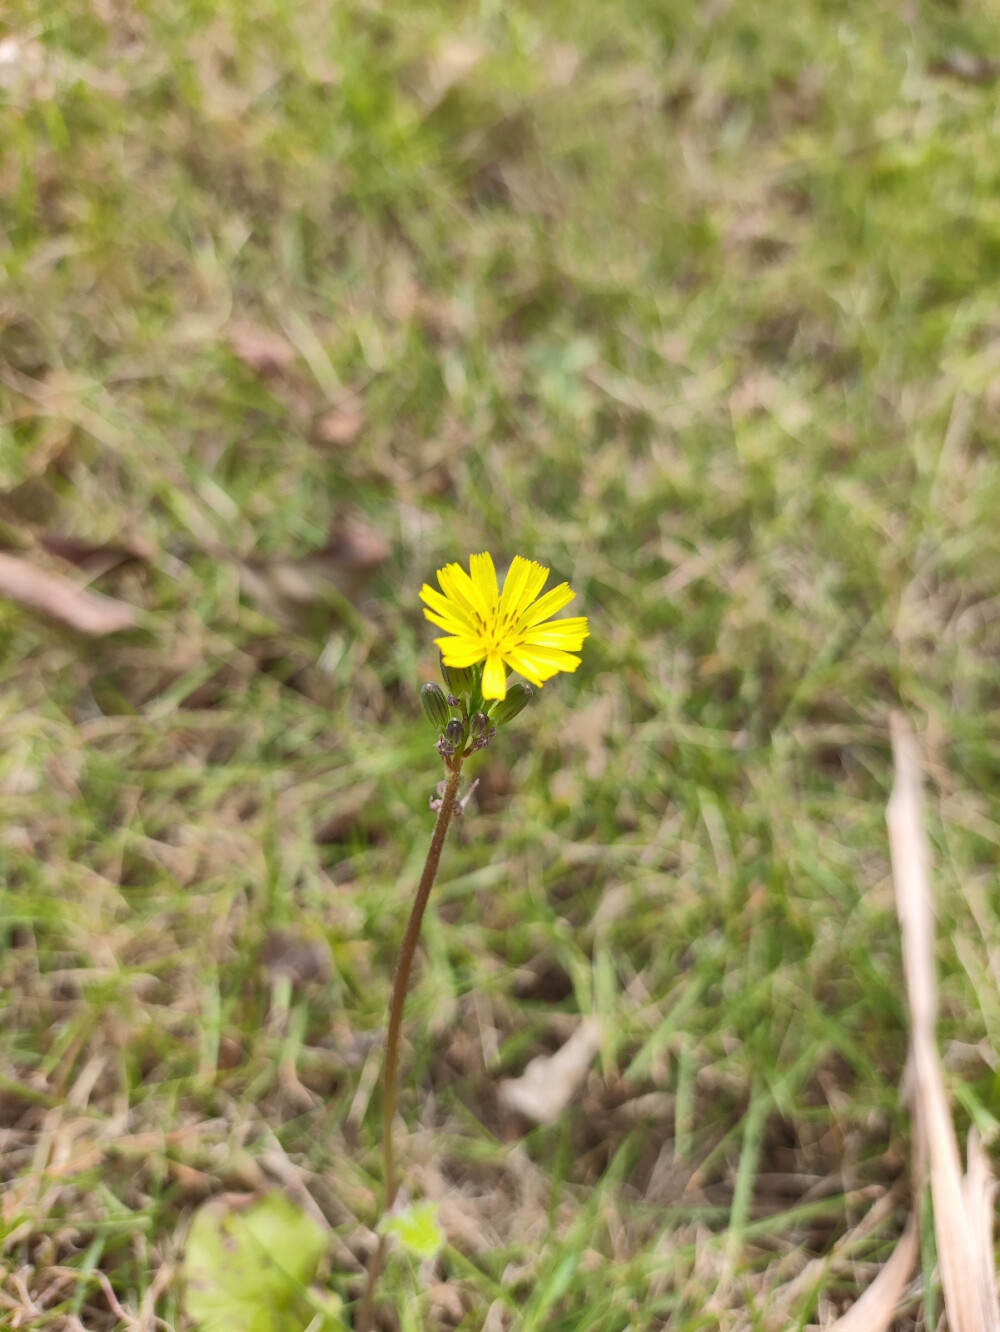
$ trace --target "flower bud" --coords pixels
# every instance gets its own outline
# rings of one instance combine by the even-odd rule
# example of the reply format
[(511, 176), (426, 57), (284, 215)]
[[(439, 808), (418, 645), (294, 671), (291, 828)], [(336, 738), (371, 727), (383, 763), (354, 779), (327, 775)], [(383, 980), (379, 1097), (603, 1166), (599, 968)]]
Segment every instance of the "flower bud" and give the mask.
[(529, 702), (533, 693), (531, 688), (527, 683), (518, 682), (511, 686), (504, 699), (497, 702), (491, 711), (490, 720), (497, 726), (505, 724), (514, 718)]
[(423, 685), (420, 692), (422, 705), (428, 719), (436, 728), (441, 729), (446, 728), (451, 716), (450, 710), (442, 689), (435, 683), (428, 683)]
[(489, 719), (484, 712), (477, 712), (471, 717), (469, 725), (471, 734), (474, 739), (478, 739), (484, 735), (488, 728), (489, 724)]
[(450, 691), (454, 695), (471, 694), (477, 688), (481, 673), (481, 667), (458, 668), (445, 665), (442, 659), (441, 668), (443, 677)]
[(462, 722), (455, 717), (447, 723), (445, 730), (445, 736), (450, 743), (455, 746), (459, 746), (464, 742), (465, 736), (465, 731)]

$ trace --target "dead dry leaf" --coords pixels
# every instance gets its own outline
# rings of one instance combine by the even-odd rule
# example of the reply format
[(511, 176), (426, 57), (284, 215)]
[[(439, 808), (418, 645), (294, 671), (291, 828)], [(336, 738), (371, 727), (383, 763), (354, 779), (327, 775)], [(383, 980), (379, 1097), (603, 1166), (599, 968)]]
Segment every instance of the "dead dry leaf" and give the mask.
[(582, 58), (579, 48), (569, 44), (562, 43), (551, 46), (546, 52), (543, 59), (543, 66), (550, 87), (561, 89), (569, 86), (579, 69)]
[(502, 1080), (497, 1091), (501, 1107), (539, 1124), (553, 1122), (564, 1110), (583, 1083), (592, 1062), (600, 1048), (600, 1030), (598, 1020), (589, 1016), (583, 1020), (561, 1049), (549, 1056), (539, 1056), (531, 1060), (520, 1078)]
[(965, 51), (956, 50), (935, 61), (928, 66), (928, 71), (931, 75), (949, 77), (959, 81), (976, 85), (986, 85), (995, 81), (1000, 75), (1000, 62), (994, 59)]
[(13, 36), (8, 36), (0, 40), (0, 86), (11, 98), (19, 100), (29, 92), (34, 94), (36, 89), (42, 82), (46, 64), (46, 54), (44, 45), (36, 40), (26, 40)]
[(325, 547), (297, 559), (247, 560), (242, 566), (242, 579), (245, 592), (276, 622), (296, 626), (302, 618), (302, 611), (317, 605), (331, 603), (335, 609), (340, 598), (355, 604), (376, 570), (389, 556), (391, 548), (387, 540), (357, 516), (337, 522)]
[(136, 627), (139, 621), (139, 613), (134, 607), (81, 587), (60, 575), (42, 570), (15, 556), (0, 553), (0, 595), (36, 612), (43, 614), (81, 633), (94, 637), (104, 636)]
[(451, 1282), (436, 1282), (427, 1290), (428, 1306), (428, 1316), (431, 1326), (445, 1328), (456, 1327), (460, 1324), (465, 1313), (465, 1307), (460, 1290)]
[(314, 437), (318, 443), (344, 449), (354, 443), (363, 428), (364, 418), (360, 403), (351, 398), (342, 404), (332, 408), (319, 417), (314, 426)]
[(452, 36), (441, 42), (428, 61), (420, 92), (421, 97), (427, 109), (432, 110), (440, 104), (452, 89), (466, 81), (479, 65), (487, 52), (487, 47), (475, 37)]
[(275, 373), (289, 366), (295, 358), (295, 350), (285, 337), (265, 327), (250, 323), (239, 323), (232, 326), (228, 333), (228, 339), (235, 356), (253, 370), (261, 374)]
[(138, 537), (121, 537), (113, 542), (97, 543), (82, 541), (73, 537), (54, 532), (45, 532), (38, 539), (43, 548), (65, 561), (85, 570), (93, 576), (97, 576), (128, 563), (148, 563), (154, 560), (156, 551), (150, 543)]
[(269, 934), (261, 951), (260, 962), (272, 982), (285, 975), (296, 986), (314, 982), (325, 983), (330, 974), (331, 961), (329, 945), (320, 937), (306, 938), (285, 930), (275, 930)]

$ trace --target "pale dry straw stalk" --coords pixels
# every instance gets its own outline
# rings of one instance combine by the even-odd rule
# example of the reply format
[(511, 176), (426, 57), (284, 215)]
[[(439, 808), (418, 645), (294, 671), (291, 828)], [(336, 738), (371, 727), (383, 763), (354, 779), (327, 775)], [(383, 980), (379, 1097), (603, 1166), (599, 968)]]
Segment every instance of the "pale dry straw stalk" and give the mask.
[[(890, 721), (895, 773), (887, 819), (897, 910), (902, 933), (903, 961), (910, 1018), (910, 1067), (915, 1123), (914, 1148), (914, 1189), (920, 1188), (926, 1168), (929, 1173), (941, 1281), (949, 1332), (1000, 1332), (992, 1232), (995, 1183), (975, 1131), (968, 1141), (968, 1175), (963, 1174), (934, 1033), (937, 1005), (934, 959), (934, 912), (929, 870), (930, 859), (924, 819), (921, 773), (916, 741), (909, 723), (901, 713), (894, 713)], [(918, 1235), (914, 1213), (894, 1253), (874, 1283), (847, 1314), (832, 1325), (830, 1332), (879, 1332), (891, 1323), (918, 1256)]]

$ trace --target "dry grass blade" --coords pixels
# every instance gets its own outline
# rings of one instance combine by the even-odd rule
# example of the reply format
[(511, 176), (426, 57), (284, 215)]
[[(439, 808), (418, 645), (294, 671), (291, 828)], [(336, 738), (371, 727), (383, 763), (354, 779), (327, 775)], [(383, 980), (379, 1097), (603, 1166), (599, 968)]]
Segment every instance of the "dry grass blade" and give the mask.
[(977, 1133), (973, 1128), (969, 1135), (967, 1150), (967, 1173), (965, 1181), (965, 1203), (976, 1251), (974, 1257), (982, 1276), (984, 1298), (989, 1303), (987, 1326), (993, 1328), (1000, 1327), (1000, 1305), (998, 1301), (993, 1251), (993, 1221), (997, 1184), (990, 1171), (989, 1163)]
[(1000, 1329), (992, 1253), (991, 1209), (982, 1204), (991, 1195), (984, 1162), (976, 1144), (970, 1143), (970, 1179), (963, 1179), (957, 1143), (947, 1101), (941, 1065), (934, 1041), (936, 987), (933, 956), (934, 936), (928, 848), (924, 823), (919, 759), (914, 735), (902, 714), (893, 714), (891, 727), (896, 777), (887, 816), (897, 907), (903, 935), (903, 954), (911, 1028), (911, 1048), (917, 1128), (929, 1166), (938, 1254), (947, 1316), (951, 1332), (995, 1332)]
[(910, 1217), (905, 1230), (891, 1257), (874, 1281), (844, 1316), (831, 1325), (827, 1332), (883, 1332), (895, 1319), (897, 1307), (919, 1254), (919, 1232), (915, 1214)]
[(23, 559), (0, 552), (0, 595), (34, 611), (42, 613), (83, 634), (98, 637), (133, 628), (137, 625), (139, 617), (134, 607), (80, 587), (62, 576), (38, 569)]
[[(948, 1323), (951, 1332), (998, 1332), (1000, 1325), (993, 1254), (992, 1220), (996, 1186), (976, 1134), (969, 1134), (968, 1173), (964, 1178), (934, 1037), (937, 1003), (934, 958), (934, 920), (929, 871), (929, 852), (924, 821), (920, 766), (915, 738), (905, 718), (897, 713), (890, 719), (896, 776), (887, 816), (898, 915), (902, 932), (904, 969), (911, 1028), (910, 1038), (916, 1124), (915, 1177), (919, 1181), (924, 1160), (929, 1163), (938, 1254)], [(846, 1315), (834, 1323), (829, 1332), (877, 1332), (890, 1324), (919, 1250), (917, 1226), (912, 1215), (901, 1241), (877, 1279)]]
[(1000, 1306), (996, 1293), (996, 1268), (993, 1259), (993, 1208), (996, 1202), (996, 1181), (989, 1170), (989, 1163), (974, 1127), (969, 1133), (967, 1153), (968, 1172), (965, 1176), (965, 1208), (973, 1245), (972, 1260), (979, 1273), (979, 1281), (985, 1307), (985, 1328), (1000, 1328)]

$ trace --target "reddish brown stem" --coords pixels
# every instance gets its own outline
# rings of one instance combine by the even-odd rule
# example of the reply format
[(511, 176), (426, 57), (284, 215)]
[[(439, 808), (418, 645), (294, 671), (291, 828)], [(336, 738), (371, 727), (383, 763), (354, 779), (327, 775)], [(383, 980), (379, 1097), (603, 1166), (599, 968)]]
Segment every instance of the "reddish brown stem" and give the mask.
[[(389, 1214), (398, 1193), (393, 1137), (393, 1126), (397, 1103), (397, 1078), (401, 1029), (410, 976), (426, 907), (437, 873), (449, 826), (458, 804), (458, 793), (464, 757), (460, 755), (446, 761), (448, 775), (428, 853), (398, 956), (389, 1014), (383, 1074), (383, 1108), (382, 1143), (385, 1196), (384, 1215)], [(375, 1292), (384, 1259), (385, 1239), (381, 1234), (370, 1266), (356, 1332), (370, 1332)]]

